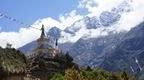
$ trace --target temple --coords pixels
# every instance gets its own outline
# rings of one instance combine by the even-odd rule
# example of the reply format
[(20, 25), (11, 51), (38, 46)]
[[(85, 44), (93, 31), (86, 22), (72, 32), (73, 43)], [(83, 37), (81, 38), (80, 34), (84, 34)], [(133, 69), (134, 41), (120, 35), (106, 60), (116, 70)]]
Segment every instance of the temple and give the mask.
[(59, 49), (54, 47), (53, 45), (57, 45), (59, 43), (54, 44), (50, 43), (53, 41), (50, 41), (49, 36), (48, 38), (47, 34), (45, 34), (44, 24), (43, 26), (42, 24), (41, 33), (40, 37), (36, 40), (37, 44), (37, 46), (32, 52), (29, 56), (29, 58), (36, 57), (36, 56), (45, 55), (45, 57), (49, 57), (53, 58), (56, 54), (61, 53), (59, 52), (60, 50)]
[[(51, 76), (55, 73), (63, 73), (66, 69), (74, 67), (77, 67), (77, 65), (71, 61), (73, 61), (73, 59), (68, 53), (64, 53), (60, 50), (59, 49), (52, 46), (49, 37), (46, 36), (45, 32), (44, 25), (42, 25), (40, 38), (37, 39), (37, 46), (32, 52), (32, 57), (31, 55), (28, 59), (28, 64), (26, 70), (26, 74), (29, 76), (34, 76), (41, 79), (42, 80), (49, 80)], [(55, 45), (57, 45), (57, 39)]]
[(38, 39), (37, 40), (37, 49), (42, 49), (39, 51), (43, 51), (41, 50), (48, 48), (52, 48), (52, 47), (49, 43), (48, 37), (46, 37), (44, 27), (44, 25), (42, 25), (40, 38)]

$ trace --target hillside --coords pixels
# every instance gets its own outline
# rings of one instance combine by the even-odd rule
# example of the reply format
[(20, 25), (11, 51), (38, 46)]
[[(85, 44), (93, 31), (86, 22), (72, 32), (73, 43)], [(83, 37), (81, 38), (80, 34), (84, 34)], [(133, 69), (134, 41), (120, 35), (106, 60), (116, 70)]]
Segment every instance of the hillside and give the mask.
[(2, 75), (6, 75), (5, 76), (9, 74), (12, 74), (23, 73), (25, 69), (26, 65), (26, 60), (24, 55), (19, 51), (13, 48), (14, 49), (9, 48), (5, 48), (4, 50), (4, 48), (0, 48), (0, 74), (1, 76), (0, 77), (2, 77)]

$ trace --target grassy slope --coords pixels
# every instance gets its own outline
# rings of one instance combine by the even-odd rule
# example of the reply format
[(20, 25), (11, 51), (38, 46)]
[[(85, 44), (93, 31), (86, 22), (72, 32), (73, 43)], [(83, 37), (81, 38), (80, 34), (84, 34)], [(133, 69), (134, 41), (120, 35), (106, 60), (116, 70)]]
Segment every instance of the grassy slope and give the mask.
[(26, 62), (25, 57), (22, 53), (21, 55), (21, 52), (15, 49), (11, 49), (5, 48), (7, 49), (0, 48), (0, 69), (1, 73), (0, 71), (1, 74), (6, 73), (6, 74), (10, 73), (14, 74), (12, 73), (23, 73), (26, 66)]

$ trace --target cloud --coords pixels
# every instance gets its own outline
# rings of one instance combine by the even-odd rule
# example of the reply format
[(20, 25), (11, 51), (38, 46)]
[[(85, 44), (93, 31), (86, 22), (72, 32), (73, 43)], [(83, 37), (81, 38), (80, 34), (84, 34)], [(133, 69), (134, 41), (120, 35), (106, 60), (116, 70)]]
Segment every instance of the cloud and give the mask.
[(45, 26), (46, 31), (47, 30), (54, 26), (56, 26), (60, 27), (61, 25), (61, 23), (49, 17), (48, 18), (42, 19), (37, 20), (33, 25), (30, 25), (33, 27), (25, 28), (21, 27), (23, 28), (19, 28), (21, 29), (17, 32), (0, 32), (0, 40), (5, 41), (4, 43), (0, 43), (0, 46), (5, 47), (5, 44), (8, 43), (12, 44), (13, 46), (13, 47), (17, 48), (22, 46), (30, 42), (39, 38), (41, 33), (41, 32), (40, 30), (43, 23)]
[(83, 18), (83, 16), (78, 14), (76, 10), (73, 10), (69, 13), (67, 13), (63, 15), (60, 15), (59, 20), (60, 18), (60, 22), (63, 27), (64, 30), (67, 26), (71, 26), (74, 22)]
[[(98, 16), (104, 11), (111, 11), (114, 7), (116, 7), (114, 8), (119, 7), (119, 11), (121, 11), (122, 7), (123, 9), (124, 7), (127, 12), (128, 8), (131, 8), (131, 11), (129, 12), (121, 13), (122, 16), (119, 22), (120, 23), (114, 26), (117, 26), (117, 30), (127, 30), (127, 31), (139, 24), (139, 23), (143, 21), (144, 17), (144, 9), (143, 4), (144, 6), (144, 1), (140, 0), (79, 0), (79, 6), (77, 7), (82, 8), (83, 8), (88, 10), (89, 14), (86, 15), (89, 16)], [(94, 3), (95, 5), (95, 6), (93, 5)]]
[(143, 17), (144, 19), (144, 7), (141, 7), (144, 5), (144, 1), (140, 0), (133, 0), (131, 4), (132, 5), (131, 8), (132, 6), (132, 11), (131, 11), (128, 13), (123, 14), (121, 19), (119, 23), (120, 25), (118, 28), (118, 30), (127, 30), (127, 31), (134, 27), (143, 21), (144, 21)]
[(13, 45), (13, 47), (17, 48), (27, 43), (27, 42), (31, 42), (33, 40), (37, 39), (40, 33), (40, 31), (38, 30), (33, 29), (35, 28), (22, 28), (18, 31), (20, 32), (1, 32), (0, 35), (0, 40), (1, 40), (5, 43), (0, 44), (2, 47), (5, 47), (5, 45), (7, 42)]
[(101, 12), (102, 13), (104, 11), (110, 11), (111, 9), (119, 4), (120, 4), (120, 2), (124, 1), (122, 0), (80, 0), (79, 3), (78, 7), (80, 8), (84, 8), (88, 10), (89, 13), (88, 16), (99, 16)]
[(43, 24), (45, 25), (45, 29), (47, 32), (50, 28), (55, 26), (62, 30), (64, 30), (66, 27), (71, 25), (76, 21), (83, 18), (83, 16), (77, 15), (77, 14), (76, 10), (74, 10), (69, 13), (63, 14), (65, 15), (60, 15), (59, 20), (56, 20), (50, 17), (37, 20), (36, 22), (31, 25), (32, 27), (27, 28), (23, 28), (23, 27), (17, 32), (0, 32), (0, 39), (2, 43), (0, 43), (0, 46), (5, 47), (7, 42), (8, 43), (9, 43), (13, 45), (13, 47), (17, 48), (22, 46), (32, 41), (37, 39), (38, 37), (39, 39), (40, 34), (40, 30), (37, 29), (41, 29), (41, 25)]

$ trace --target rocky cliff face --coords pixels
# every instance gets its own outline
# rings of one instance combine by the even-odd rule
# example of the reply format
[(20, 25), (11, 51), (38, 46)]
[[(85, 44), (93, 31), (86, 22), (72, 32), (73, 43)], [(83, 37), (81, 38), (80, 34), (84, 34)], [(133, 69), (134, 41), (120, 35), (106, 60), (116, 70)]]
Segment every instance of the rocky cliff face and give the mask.
[(143, 22), (136, 27), (130, 30), (122, 39), (122, 40), (119, 41), (115, 48), (108, 51), (105, 51), (105, 54), (107, 54), (105, 57), (105, 59), (101, 66), (102, 67), (107, 70), (112, 71), (120, 71), (125, 70), (131, 73), (135, 74), (140, 73), (143, 69), (143, 65), (144, 65), (143, 61), (144, 57), (144, 35), (143, 37), (144, 31), (144, 22)]
[(96, 67), (96, 66), (100, 65), (100, 64), (104, 59), (105, 55), (108, 55), (104, 53), (106, 52), (104, 51), (109, 50), (115, 48), (116, 45), (118, 41), (120, 41), (123, 36), (124, 36), (125, 32), (121, 33), (115, 34), (112, 34), (108, 36), (104, 36), (97, 38), (85, 39), (81, 39), (77, 42), (70, 48), (69, 52), (73, 54), (71, 54), (74, 58), (76, 63), (77, 62), (79, 65), (84, 66), (88, 66), (88, 65), (92, 67)]

